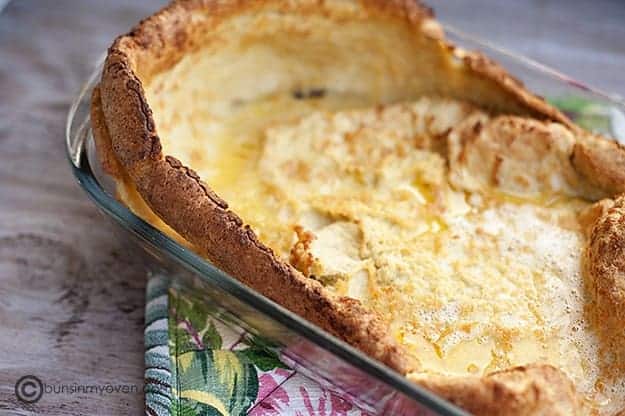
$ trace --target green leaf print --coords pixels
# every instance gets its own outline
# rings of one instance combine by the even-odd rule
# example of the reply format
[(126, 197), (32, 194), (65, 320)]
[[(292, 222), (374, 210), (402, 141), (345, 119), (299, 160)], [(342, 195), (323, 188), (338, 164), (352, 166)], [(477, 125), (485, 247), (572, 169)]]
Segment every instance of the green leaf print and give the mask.
[(172, 403), (172, 416), (195, 416), (199, 414), (199, 413), (195, 406), (196, 402), (191, 401), (184, 399), (180, 400), (174, 400)]
[(240, 351), (247, 359), (262, 371), (269, 371), (276, 368), (283, 368), (287, 369), (290, 368), (281, 362), (276, 352), (258, 345), (252, 345), (251, 347)]
[(187, 399), (179, 399), (172, 402), (171, 412), (172, 412), (171, 416), (221, 416), (221, 414), (218, 410), (211, 406), (202, 403)]
[(563, 111), (568, 111), (578, 113), (582, 113), (588, 108), (594, 104), (594, 102), (585, 98), (577, 96), (562, 96), (558, 97), (548, 98), (548, 100), (551, 104), (557, 107)]
[(203, 344), (204, 342), (205, 347), (215, 349), (222, 349), (222, 338), (214, 324), (213, 321), (210, 321), (208, 326), (204, 332), (202, 336)]
[(184, 326), (179, 324), (177, 325), (175, 320), (170, 319), (169, 324), (170, 325), (169, 330), (170, 343), (173, 342), (175, 347), (179, 353), (182, 353), (198, 349), (199, 347), (193, 340), (191, 335), (188, 331)]
[(564, 96), (547, 99), (550, 103), (562, 111), (576, 123), (587, 130), (610, 135), (611, 131), (611, 118), (609, 106), (593, 100), (577, 96)]
[(195, 350), (199, 350), (207, 348), (220, 349), (222, 345), (222, 339), (211, 318), (211, 315), (216, 313), (216, 309), (199, 300), (170, 288), (170, 294), (171, 314), (173, 319), (169, 318), (169, 330), (170, 348), (175, 348), (179, 354)]
[(180, 398), (179, 404), (187, 403), (181, 409), (188, 411), (188, 405), (194, 402), (202, 404), (200, 408), (192, 406), (195, 410), (199, 411), (198, 415), (243, 415), (250, 407), (258, 395), (258, 379), (255, 367), (242, 353), (225, 350), (208, 350), (206, 351), (191, 351), (178, 356), (175, 363), (177, 383), (174, 387), (174, 395)]

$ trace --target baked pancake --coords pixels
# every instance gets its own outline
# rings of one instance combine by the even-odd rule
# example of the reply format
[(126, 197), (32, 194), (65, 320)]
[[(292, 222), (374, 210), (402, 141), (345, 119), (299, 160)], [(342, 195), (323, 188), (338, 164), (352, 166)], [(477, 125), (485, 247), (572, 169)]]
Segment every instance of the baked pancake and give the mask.
[(581, 129), (486, 58), (449, 45), (429, 10), (410, 0), (262, 1), (181, 1), (172, 4), (115, 41), (108, 54), (101, 81), (93, 96), (92, 122), (102, 166), (117, 179), (119, 198), (139, 215), (203, 255), (226, 272), (425, 387), (476, 414), (519, 415), (558, 414), (613, 415), (625, 409), (625, 196), (625, 150), (615, 143)]

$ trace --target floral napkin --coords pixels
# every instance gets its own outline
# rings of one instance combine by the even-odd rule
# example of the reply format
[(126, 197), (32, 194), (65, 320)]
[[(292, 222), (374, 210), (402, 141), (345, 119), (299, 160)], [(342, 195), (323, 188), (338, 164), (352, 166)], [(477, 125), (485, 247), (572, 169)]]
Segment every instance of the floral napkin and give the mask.
[(145, 318), (145, 371), (146, 415), (155, 416), (243, 415), (266, 416), (282, 415), (321, 416), (366, 415), (363, 411), (340, 397), (294, 371), (284, 364), (272, 350), (263, 346), (263, 341), (218, 319), (219, 313), (205, 302), (190, 293), (171, 284), (170, 279), (162, 275), (153, 275), (148, 282)]

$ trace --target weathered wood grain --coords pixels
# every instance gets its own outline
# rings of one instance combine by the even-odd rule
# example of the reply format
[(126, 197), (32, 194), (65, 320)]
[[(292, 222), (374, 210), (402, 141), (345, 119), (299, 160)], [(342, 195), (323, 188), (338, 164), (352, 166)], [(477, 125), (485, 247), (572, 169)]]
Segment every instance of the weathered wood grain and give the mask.
[[(135, 21), (158, 6), (159, 1), (127, 7), (123, 2), (72, 1), (46, 2), (13, 1), (0, 16), (0, 414), (108, 414), (137, 414), (142, 412), (144, 267), (112, 233), (110, 225), (80, 191), (71, 175), (64, 152), (64, 123), (69, 104), (97, 58), (115, 35), (127, 29)], [(45, 394), (36, 405), (27, 406), (17, 400), (13, 391), (15, 381), (25, 374), (33, 374), (50, 384), (122, 384), (139, 386), (139, 394)]]
[[(74, 94), (112, 38), (164, 2), (155, 0), (139, 2), (66, 0), (51, 2), (15, 0), (0, 14), (0, 415), (139, 414), (143, 408), (142, 393), (47, 395), (30, 407), (16, 400), (13, 389), (15, 381), (22, 375), (33, 374), (50, 384), (120, 384), (142, 386), (143, 360), (143, 312), (145, 279), (143, 265), (113, 234), (107, 221), (100, 215), (75, 184), (67, 165), (63, 147), (65, 115)], [(625, 94), (625, 3), (618, 1), (553, 1), (439, 0), (431, 2), (443, 20), (548, 63), (589, 83), (610, 91)]]

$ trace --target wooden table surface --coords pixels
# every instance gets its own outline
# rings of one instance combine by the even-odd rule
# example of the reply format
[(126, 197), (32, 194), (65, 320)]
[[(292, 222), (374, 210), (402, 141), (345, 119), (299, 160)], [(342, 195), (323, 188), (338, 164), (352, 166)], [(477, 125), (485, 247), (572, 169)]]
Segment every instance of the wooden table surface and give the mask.
[[(0, 13), (0, 415), (138, 414), (143, 411), (142, 379), (143, 373), (143, 316), (145, 277), (143, 264), (112, 233), (109, 225), (75, 184), (64, 153), (64, 123), (69, 104), (97, 58), (116, 35), (125, 31), (138, 19), (159, 7), (162, 1), (80, 0), (42, 1), (15, 0)], [(625, 5), (624, 1), (561, 1), (439, 0), (430, 2), (442, 20), (542, 61), (588, 83), (625, 96)], [(16, 399), (13, 388), (17, 379), (25, 375), (35, 375), (49, 385), (118, 385), (137, 386), (140, 393), (85, 393), (45, 394), (37, 404), (27, 406)]]

